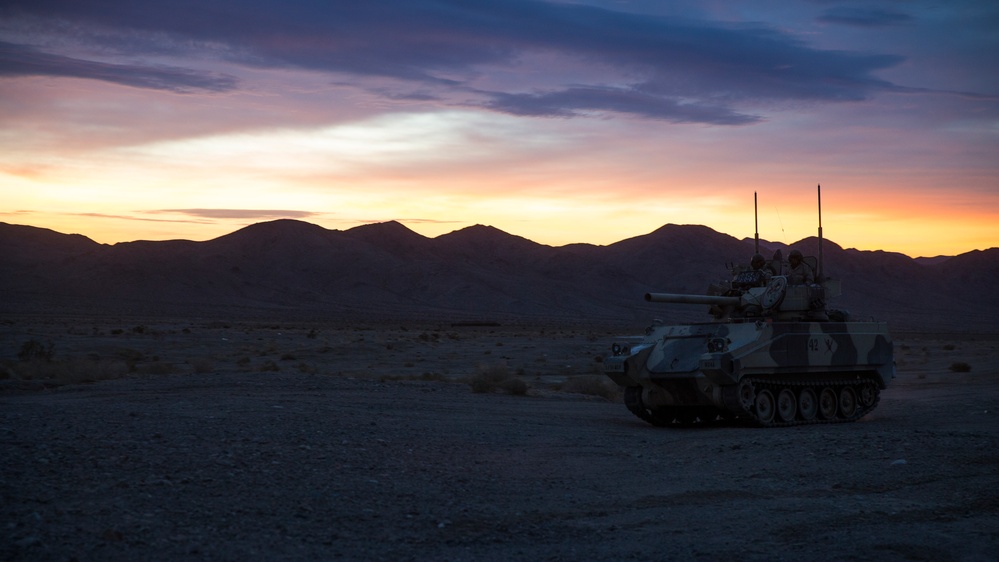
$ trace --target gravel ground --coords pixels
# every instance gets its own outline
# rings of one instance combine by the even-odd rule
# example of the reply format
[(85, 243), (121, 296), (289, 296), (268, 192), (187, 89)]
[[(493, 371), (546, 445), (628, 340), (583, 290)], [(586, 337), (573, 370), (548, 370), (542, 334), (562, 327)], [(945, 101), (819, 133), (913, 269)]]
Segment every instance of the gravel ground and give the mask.
[[(884, 392), (878, 409), (859, 423), (770, 429), (725, 426), (686, 430), (654, 428), (632, 416), (619, 401), (553, 391), (558, 382), (599, 370), (599, 358), (619, 331), (565, 327), (341, 326), (295, 323), (40, 317), (5, 318), (0, 327), (0, 560), (262, 560), (287, 559), (582, 560), (997, 560), (999, 548), (999, 337), (945, 334), (895, 338), (899, 378)], [(507, 368), (531, 386), (527, 396), (472, 393), (463, 380), (482, 368)], [(34, 366), (16, 361), (29, 339), (53, 352), (56, 362)], [(65, 384), (93, 378), (118, 378), (90, 384)]]
[[(897, 344), (900, 374), (873, 413), (859, 423), (772, 429), (727, 426), (693, 429), (659, 429), (634, 418), (619, 401), (534, 389), (526, 396), (472, 393), (466, 383), (378, 379), (379, 363), (413, 366), (411, 371), (460, 374), (454, 364), (474, 365), (481, 356), (534, 366), (546, 357), (548, 373), (564, 373), (573, 358), (605, 345), (594, 335), (484, 332), (446, 336), (411, 329), (373, 343), (373, 335), (355, 330), (295, 336), (292, 350), (287, 329), (239, 330), (232, 326), (119, 333), (84, 326), (73, 330), (33, 328), (32, 337), (53, 337), (60, 348), (112, 358), (111, 343), (133, 355), (196, 356), (215, 367), (173, 374), (138, 373), (116, 380), (27, 391), (10, 384), (0, 398), (0, 560), (230, 560), (315, 559), (418, 560), (603, 559), (644, 560), (995, 560), (999, 552), (999, 378), (995, 338), (976, 341), (945, 339)], [(265, 347), (279, 370), (243, 369), (251, 346)], [(9, 346), (24, 340), (25, 326), (11, 323), (2, 343)], [(975, 366), (959, 376), (945, 368), (958, 358)], [(541, 378), (529, 372), (525, 376), (535, 387)], [(249, 365), (266, 364), (258, 353)]]

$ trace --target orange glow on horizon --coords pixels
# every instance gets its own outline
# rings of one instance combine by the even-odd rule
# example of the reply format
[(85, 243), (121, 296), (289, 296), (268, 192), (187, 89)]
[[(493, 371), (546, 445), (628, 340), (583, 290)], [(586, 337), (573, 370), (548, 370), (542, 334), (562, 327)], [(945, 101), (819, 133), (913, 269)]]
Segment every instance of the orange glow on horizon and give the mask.
[[(996, 246), (999, 238), (999, 196), (985, 173), (961, 191), (940, 188), (946, 173), (899, 176), (888, 183), (883, 175), (839, 174), (835, 165), (815, 179), (812, 164), (764, 164), (753, 133), (740, 130), (728, 135), (734, 146), (721, 155), (711, 129), (654, 130), (646, 142), (607, 147), (605, 135), (626, 135), (626, 123), (556, 122), (539, 135), (519, 118), (453, 111), (434, 114), (390, 115), (318, 129), (257, 131), (116, 146), (0, 155), (5, 207), (0, 220), (82, 234), (102, 243), (173, 239), (208, 240), (254, 223), (279, 218), (281, 209), (293, 211), (290, 216), (336, 230), (395, 219), (424, 236), (432, 237), (475, 224), (485, 224), (553, 247), (578, 242), (604, 245), (651, 232), (665, 224), (700, 224), (741, 239), (753, 236), (753, 192), (758, 192), (760, 238), (789, 244), (817, 234), (816, 183), (823, 183), (824, 237), (846, 248), (900, 252), (913, 257), (956, 254)], [(230, 210), (229, 214), (198, 213), (206, 209)]]
[[(524, 197), (428, 197), (393, 207), (386, 204), (389, 198), (379, 195), (369, 205), (361, 198), (354, 197), (350, 208), (339, 207), (339, 211), (287, 217), (342, 231), (366, 223), (397, 220), (422, 236), (434, 237), (475, 224), (486, 224), (539, 243), (557, 246), (579, 242), (604, 245), (648, 233), (665, 224), (701, 224), (739, 239), (753, 237), (752, 196), (743, 205), (721, 204), (715, 199), (687, 199), (680, 203), (662, 202), (637, 206), (603, 200), (594, 202)], [(845, 248), (899, 252), (911, 257), (949, 255), (993, 247), (999, 239), (999, 222), (994, 211), (987, 209), (956, 210), (938, 207), (933, 200), (920, 206), (915, 200), (896, 205), (890, 211), (882, 206), (866, 207), (842, 199), (826, 188), (823, 193), (823, 237)], [(215, 218), (185, 214), (181, 208), (173, 212), (138, 212), (131, 206), (110, 209), (107, 205), (95, 205), (92, 210), (80, 201), (49, 212), (40, 211), (5, 213), (0, 220), (50, 229), (67, 234), (81, 234), (101, 243), (173, 239), (206, 240), (219, 237), (254, 223), (276, 219), (282, 216)], [(813, 203), (765, 208), (761, 199), (760, 238), (788, 244), (817, 234), (817, 211)], [(320, 204), (309, 209), (331, 208)], [(871, 198), (864, 194), (863, 200), (869, 203)]]

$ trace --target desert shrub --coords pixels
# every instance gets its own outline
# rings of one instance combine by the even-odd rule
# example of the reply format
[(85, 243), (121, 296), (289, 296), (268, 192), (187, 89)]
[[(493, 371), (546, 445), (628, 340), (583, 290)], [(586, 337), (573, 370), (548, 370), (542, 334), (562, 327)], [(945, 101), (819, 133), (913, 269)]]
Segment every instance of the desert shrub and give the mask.
[(971, 372), (971, 367), (969, 363), (963, 362), (955, 362), (950, 365), (949, 369), (953, 372)]
[(128, 348), (117, 349), (114, 355), (125, 362), (131, 372), (136, 371), (138, 363), (145, 360), (145, 354), (140, 351)]
[(500, 389), (509, 394), (521, 396), (527, 394), (528, 386), (526, 382), (519, 378), (510, 378), (503, 381), (499, 384)]
[(17, 356), (19, 361), (25, 362), (32, 361), (52, 361), (54, 354), (54, 344), (50, 342), (47, 346), (33, 339), (24, 342)]
[(947, 344), (943, 346), (943, 349), (949, 351), (956, 349), (956, 346), (953, 344)]
[(419, 375), (386, 375), (379, 377), (380, 382), (393, 381), (400, 381), (409, 380), (433, 382), (445, 382), (449, 380), (446, 376), (440, 373), (430, 372), (425, 372)]
[(522, 379), (516, 378), (505, 364), (496, 364), (494, 365), (483, 365), (479, 367), (475, 374), (470, 377), (469, 382), (473, 392), (480, 393), (488, 393), (501, 391), (517, 395), (525, 395), (528, 389), (526, 383)]
[(269, 360), (264, 362), (259, 369), (259, 371), (264, 372), (272, 371), (273, 372), (280, 371), (279, 366), (273, 361)]
[(616, 400), (620, 395), (620, 391), (619, 387), (606, 377), (594, 375), (582, 375), (567, 378), (566, 381), (559, 386), (558, 390), (564, 392), (598, 396), (612, 400)]
[(200, 374), (208, 373), (214, 370), (214, 362), (211, 358), (201, 357), (200, 358), (196, 358), (189, 361), (195, 373)]
[(165, 375), (177, 372), (176, 368), (172, 363), (166, 362), (161, 362), (157, 360), (157, 361), (146, 363), (138, 366), (137, 371), (140, 373), (148, 375)]
[(60, 361), (53, 361), (38, 359), (23, 361), (9, 369), (12, 378), (21, 380), (44, 381), (56, 384), (68, 384), (100, 381), (121, 378), (127, 375), (129, 371), (128, 365), (124, 361), (112, 360), (72, 359)]

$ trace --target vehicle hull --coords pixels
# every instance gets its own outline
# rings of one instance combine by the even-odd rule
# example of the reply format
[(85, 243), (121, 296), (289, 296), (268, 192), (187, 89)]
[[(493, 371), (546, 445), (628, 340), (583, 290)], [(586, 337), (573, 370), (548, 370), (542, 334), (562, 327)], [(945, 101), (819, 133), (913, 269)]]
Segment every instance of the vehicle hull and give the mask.
[[(626, 405), (641, 418), (662, 418), (661, 423), (647, 419), (656, 425), (712, 421), (719, 416), (749, 419), (763, 425), (784, 425), (820, 421), (854, 421), (873, 409), (881, 391), (889, 384), (894, 375), (893, 344), (885, 322), (781, 322), (759, 320), (652, 326), (642, 340), (631, 345), (615, 345), (616, 354), (604, 360), (605, 374), (625, 390)], [(811, 403), (822, 397), (828, 402), (830, 394), (835, 394), (837, 413), (833, 416), (829, 411), (833, 406), (826, 403), (826, 416), (811, 416)], [(793, 399), (797, 403), (793, 416), (789, 403)], [(771, 412), (779, 404), (785, 409)]]

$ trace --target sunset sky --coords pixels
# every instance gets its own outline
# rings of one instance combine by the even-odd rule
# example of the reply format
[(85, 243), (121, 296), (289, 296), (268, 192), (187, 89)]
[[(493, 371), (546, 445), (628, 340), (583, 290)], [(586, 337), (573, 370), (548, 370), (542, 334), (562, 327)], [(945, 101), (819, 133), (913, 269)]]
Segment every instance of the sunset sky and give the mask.
[(213, 238), (257, 222), (290, 217), (337, 229), (394, 219), (429, 237), (479, 223), (554, 246), (575, 242), (606, 244), (653, 231), (666, 223), (701, 224), (740, 238), (753, 236), (753, 193), (758, 191), (760, 237), (790, 243), (817, 233), (815, 185), (822, 184), (823, 235), (845, 247), (931, 256), (999, 246), (999, 2), (903, 1), (684, 1), (382, 0), (378, 1), (214, 0), (33, 0), (0, 4), (0, 221), (86, 235), (99, 242)]

